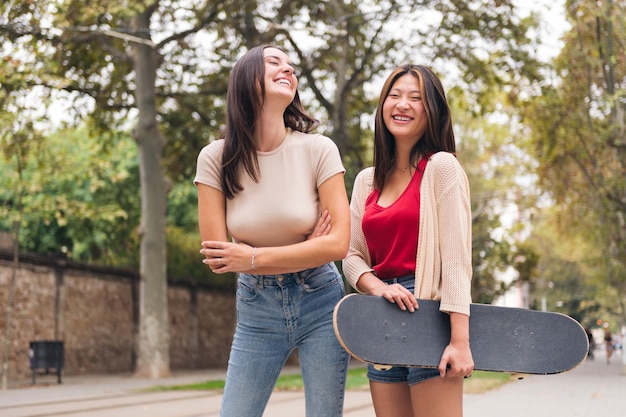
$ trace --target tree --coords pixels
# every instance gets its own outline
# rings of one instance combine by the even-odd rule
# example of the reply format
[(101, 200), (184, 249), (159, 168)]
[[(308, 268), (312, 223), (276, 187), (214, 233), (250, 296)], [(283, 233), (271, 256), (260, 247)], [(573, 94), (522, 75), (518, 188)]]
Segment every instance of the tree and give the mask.
[[(88, 130), (84, 127), (76, 129), (63, 129), (40, 137), (37, 152), (32, 151), (23, 156), (21, 177), (26, 201), (26, 210), (21, 216), (24, 223), (20, 240), (22, 249), (31, 252), (56, 256), (70, 257), (78, 261), (118, 266), (137, 266), (138, 260), (137, 240), (135, 236), (139, 217), (139, 198), (136, 191), (139, 184), (136, 147), (129, 135), (112, 133), (107, 137), (91, 137)], [(0, 200), (6, 209), (10, 209), (19, 197), (12, 186), (0, 191)], [(0, 217), (0, 230), (10, 230), (11, 215)], [(12, 171), (10, 160), (4, 161), (0, 157), (0, 170), (8, 174)], [(11, 176), (4, 174), (4, 178), (13, 184)], [(13, 158), (17, 157), (16, 152), (11, 151)]]
[[(271, 41), (295, 51), (301, 68), (304, 92), (313, 109), (323, 110), (322, 125), (338, 144), (348, 170), (347, 182), (350, 186), (356, 171), (368, 164), (370, 147), (368, 123), (376, 96), (366, 91), (394, 66), (408, 60), (433, 64), (443, 72), (448, 64), (458, 68), (459, 79), (468, 80), (465, 85), (476, 99), (472, 101), (476, 114), (491, 111), (483, 94), (497, 84), (506, 84), (511, 97), (538, 75), (531, 54), (533, 44), (527, 33), (534, 20), (517, 18), (512, 0), (420, 2), (406, 4), (395, 1), (316, 1), (296, 0), (279, 2), (183, 0), (138, 0), (122, 3), (106, 0), (94, 5), (77, 0), (53, 1), (30, 1), (0, 4), (4, 20), (0, 28), (13, 48), (11, 55), (24, 79), (24, 88), (44, 87), (47, 91), (64, 91), (76, 104), (78, 120), (89, 117), (96, 132), (101, 133), (134, 122), (133, 136), (138, 146), (141, 197), (140, 256), (141, 296), (137, 374), (158, 377), (169, 372), (165, 258), (166, 196), (175, 181), (190, 178), (199, 147), (217, 136), (222, 125), (223, 98), (230, 65), (246, 47)], [(411, 36), (396, 29), (399, 24), (411, 28)], [(427, 13), (431, 20), (420, 18)]]
[[(136, 1), (125, 3), (104, 1), (94, 5), (86, 5), (81, 1), (71, 0), (62, 2), (40, 1), (3, 4), (1, 11), (9, 23), (2, 24), (2, 31), (15, 47), (10, 58), (17, 61), (24, 55), (35, 57), (35, 64), (30, 69), (24, 61), (19, 66), (24, 72), (25, 87), (41, 87), (68, 92), (79, 100), (86, 95), (89, 110), (80, 115), (90, 117), (97, 131), (105, 132), (122, 124), (129, 115), (136, 119), (133, 135), (138, 147), (141, 186), (140, 267), (140, 326), (137, 345), (138, 355), (136, 374), (151, 377), (161, 377), (169, 374), (169, 339), (166, 291), (166, 253), (165, 234), (166, 198), (170, 185), (165, 175), (163, 156), (166, 141), (158, 121), (167, 99), (175, 97), (184, 83), (176, 84), (166, 77), (178, 72), (179, 81), (183, 75), (176, 69), (183, 54), (193, 55), (186, 46), (187, 38), (216, 21), (221, 2)], [(165, 56), (170, 58), (165, 67)]]
[(592, 252), (596, 257), (586, 257), (584, 262), (602, 274), (606, 283), (616, 290), (622, 305), (622, 321), (626, 323), (626, 313), (623, 307), (626, 294), (626, 140), (626, 88), (626, 26), (623, 17), (626, 12), (626, 2), (609, 0), (599, 1), (580, 0), (567, 2), (568, 17), (572, 26), (564, 39), (565, 45), (561, 54), (554, 62), (554, 84), (543, 88), (542, 95), (531, 100), (525, 111), (526, 122), (533, 130), (528, 150), (537, 158), (540, 184), (550, 195), (557, 207), (558, 233), (575, 239), (581, 236), (601, 250)]
[(451, 84), (463, 81), (477, 113), (491, 111), (486, 96), (496, 86), (508, 87), (511, 95), (518, 94), (530, 81), (539, 78), (537, 61), (532, 57), (534, 44), (527, 31), (537, 24), (536, 16), (518, 17), (513, 1), (480, 1), (464, 0), (409, 2), (369, 0), (361, 1), (330, 0), (319, 2), (294, 0), (278, 3), (274, 9), (265, 2), (246, 1), (245, 6), (231, 11), (235, 17), (234, 29), (251, 45), (272, 39), (289, 44), (287, 49), (295, 51), (305, 91), (305, 103), (321, 121), (327, 133), (337, 143), (348, 171), (346, 181), (349, 188), (357, 171), (371, 163), (371, 129), (380, 80), (395, 66), (406, 62), (425, 63), (446, 74), (453, 73), (459, 77), (444, 77)]
[[(512, 113), (518, 95), (540, 78), (540, 65), (532, 56), (533, 42), (526, 32), (537, 24), (537, 16), (518, 17), (512, 2), (496, 2), (484, 8), (472, 1), (428, 2), (411, 3), (370, 1), (360, 2), (325, 1), (312, 4), (306, 1), (295, 1), (284, 4), (273, 13), (264, 13), (256, 6), (242, 9), (237, 30), (257, 41), (264, 32), (258, 27), (269, 22), (270, 27), (277, 28), (298, 56), (303, 81), (317, 103), (314, 114), (320, 114), (328, 133), (338, 145), (347, 169), (346, 182), (349, 189), (357, 172), (371, 161), (373, 115), (378, 92), (368, 93), (391, 68), (403, 62), (428, 63), (438, 68), (450, 86), (458, 83), (463, 87), (455, 91), (463, 102), (458, 108), (468, 115), (458, 125), (465, 126), (470, 135), (478, 132), (483, 143), (473, 150), (476, 161), (489, 161), (488, 165), (474, 164), (476, 184), (472, 184), (473, 205), (475, 209), (474, 226), (475, 269), (474, 290), (476, 299), (489, 302), (508, 288), (496, 282), (495, 273), (513, 258), (514, 245), (499, 241), (489, 233), (501, 227), (498, 213), (488, 209), (499, 199), (501, 207), (513, 198), (495, 190), (512, 188), (502, 184), (503, 177), (509, 179), (518, 172), (498, 162), (498, 158), (511, 149), (503, 140), (512, 134), (508, 124), (486, 123), (480, 128), (472, 127), (473, 119), (486, 118), (497, 109), (496, 103), (504, 103)], [(486, 178), (493, 178), (485, 193), (478, 191)], [(494, 163), (498, 172), (484, 172), (485, 167)], [(399, 27), (411, 28), (411, 36), (407, 36)], [(287, 13), (294, 8), (301, 10), (300, 14)], [(451, 66), (458, 77), (449, 76)], [(526, 201), (519, 192), (517, 202)]]

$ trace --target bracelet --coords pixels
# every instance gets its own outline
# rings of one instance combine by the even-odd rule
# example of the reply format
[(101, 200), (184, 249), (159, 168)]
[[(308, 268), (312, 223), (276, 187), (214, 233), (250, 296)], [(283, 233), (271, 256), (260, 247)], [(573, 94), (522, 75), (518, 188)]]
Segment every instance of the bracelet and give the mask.
[(252, 269), (256, 269), (255, 262), (256, 250), (258, 249), (255, 247), (253, 247), (251, 261), (251, 267)]

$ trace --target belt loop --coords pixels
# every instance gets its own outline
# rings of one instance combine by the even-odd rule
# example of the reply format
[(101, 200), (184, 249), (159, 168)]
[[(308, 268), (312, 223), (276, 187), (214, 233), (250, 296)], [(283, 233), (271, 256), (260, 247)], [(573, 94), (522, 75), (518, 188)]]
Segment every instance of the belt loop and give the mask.
[(261, 290), (264, 289), (264, 276), (262, 275), (253, 275), (255, 278), (257, 282), (256, 285), (257, 289)]

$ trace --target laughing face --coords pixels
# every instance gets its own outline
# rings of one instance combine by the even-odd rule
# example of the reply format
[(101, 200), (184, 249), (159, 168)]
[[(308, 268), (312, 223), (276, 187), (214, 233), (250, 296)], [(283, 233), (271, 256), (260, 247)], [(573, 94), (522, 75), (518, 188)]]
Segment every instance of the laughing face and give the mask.
[(267, 97), (271, 96), (284, 97), (288, 104), (293, 100), (297, 90), (298, 82), (297, 78), (294, 73), (294, 68), (286, 54), (281, 50), (274, 48), (266, 48), (264, 51), (265, 73), (265, 93)]
[(410, 74), (405, 74), (396, 80), (385, 99), (383, 106), (383, 118), (385, 125), (390, 132), (395, 137), (396, 141), (408, 141), (415, 144), (422, 136), (427, 126), (427, 119), (422, 99), (419, 83), (417, 78)]

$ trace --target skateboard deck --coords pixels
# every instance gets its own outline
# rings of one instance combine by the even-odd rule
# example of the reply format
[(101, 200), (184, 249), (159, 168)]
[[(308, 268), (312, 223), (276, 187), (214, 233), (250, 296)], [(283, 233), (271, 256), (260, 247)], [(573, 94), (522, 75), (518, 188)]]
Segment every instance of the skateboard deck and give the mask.
[[(564, 314), (482, 304), (470, 304), (470, 344), (476, 370), (506, 372), (517, 374), (556, 374), (572, 369), (584, 360), (588, 352), (588, 338), (582, 326), (574, 319)], [(449, 316), (439, 311), (439, 301), (418, 300), (419, 309), (414, 312), (403, 311), (382, 297), (358, 294), (348, 294), (336, 306), (334, 312), (334, 325), (336, 336), (343, 347), (354, 357), (364, 362), (384, 366), (437, 367), (450, 338)]]

